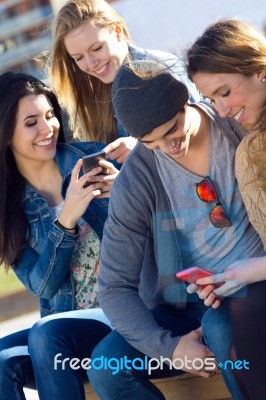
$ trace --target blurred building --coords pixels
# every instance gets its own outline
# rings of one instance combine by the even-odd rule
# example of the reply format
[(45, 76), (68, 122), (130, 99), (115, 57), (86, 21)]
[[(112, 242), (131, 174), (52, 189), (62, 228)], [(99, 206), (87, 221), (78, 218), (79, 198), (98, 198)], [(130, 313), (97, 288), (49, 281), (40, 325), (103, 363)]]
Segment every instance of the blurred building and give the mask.
[[(40, 78), (44, 77), (42, 70), (34, 57), (40, 54), (49, 48), (50, 38), (50, 33), (48, 28), (50, 19), (53, 13), (57, 11), (65, 2), (65, 0), (0, 0), (0, 73), (10, 70), (25, 72), (32, 74)], [(109, 0), (111, 3), (113, 0)]]
[[(240, 17), (264, 29), (266, 25), (266, 13), (264, 5), (265, 0), (256, 0), (256, 8), (253, 0), (223, 0), (222, 5), (212, 0), (190, 0), (183, 2), (175, 0), (107, 0), (121, 14), (128, 26), (134, 42), (142, 47), (159, 49), (177, 52), (187, 47), (192, 40), (199, 35), (208, 24), (222, 17)], [(50, 40), (50, 33), (47, 27), (51, 16), (67, 1), (65, 0), (0, 0), (0, 73), (10, 69), (31, 73), (42, 78), (43, 72), (36, 63), (33, 58), (49, 48)], [(201, 13), (204, 4), (205, 13)]]
[(47, 24), (53, 11), (53, 6), (51, 1), (47, 0), (0, 0), (0, 74), (10, 69), (34, 74), (35, 76), (42, 77), (42, 74), (35, 61), (33, 61), (33, 57), (41, 52), (49, 46), (49, 31), (47, 31)]

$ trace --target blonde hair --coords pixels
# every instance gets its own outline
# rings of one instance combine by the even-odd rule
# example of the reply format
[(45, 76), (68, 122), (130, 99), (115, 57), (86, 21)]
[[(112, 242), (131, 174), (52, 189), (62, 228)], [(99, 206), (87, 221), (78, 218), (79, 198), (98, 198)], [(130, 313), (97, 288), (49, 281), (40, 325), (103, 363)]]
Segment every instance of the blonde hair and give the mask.
[(137, 76), (144, 80), (149, 80), (154, 78), (161, 74), (166, 73), (172, 74), (171, 67), (169, 67), (165, 61), (160, 59), (155, 59), (153, 60), (134, 60), (129, 62), (128, 64), (130, 68), (134, 73)]
[[(201, 36), (194, 43), (187, 53), (188, 64), (187, 67), (189, 77), (192, 81), (194, 75), (199, 72), (215, 73), (240, 73), (248, 77), (266, 70), (266, 39), (264, 35), (252, 25), (238, 19), (228, 19), (226, 20), (221, 20), (209, 26)], [(265, 103), (260, 115), (258, 122), (252, 131), (266, 131), (266, 98)], [(265, 85), (265, 95), (266, 93), (266, 83)]]
[(105, 0), (69, 0), (59, 11), (52, 24), (53, 42), (48, 63), (48, 72), (53, 90), (56, 94), (61, 105), (65, 108), (69, 115), (69, 122), (75, 137), (80, 137), (84, 140), (97, 140), (105, 143), (109, 143), (115, 139), (117, 130), (113, 113), (113, 109), (111, 101), (111, 84), (105, 84), (95, 77), (89, 75), (79, 69), (75, 62), (69, 55), (65, 47), (64, 40), (65, 36), (71, 31), (77, 28), (87, 21), (100, 28), (109, 27), (113, 27), (119, 23), (126, 42), (130, 43), (130, 38), (128, 30), (124, 22), (116, 11)]

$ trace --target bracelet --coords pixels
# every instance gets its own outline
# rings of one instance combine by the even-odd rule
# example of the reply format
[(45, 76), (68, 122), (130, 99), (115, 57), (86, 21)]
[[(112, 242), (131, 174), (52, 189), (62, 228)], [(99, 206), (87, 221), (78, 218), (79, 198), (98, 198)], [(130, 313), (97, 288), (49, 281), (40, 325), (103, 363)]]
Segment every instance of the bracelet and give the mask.
[(63, 230), (70, 231), (76, 230), (76, 226), (72, 228), (68, 228), (64, 226), (60, 223), (58, 219), (55, 221), (55, 223), (56, 225)]

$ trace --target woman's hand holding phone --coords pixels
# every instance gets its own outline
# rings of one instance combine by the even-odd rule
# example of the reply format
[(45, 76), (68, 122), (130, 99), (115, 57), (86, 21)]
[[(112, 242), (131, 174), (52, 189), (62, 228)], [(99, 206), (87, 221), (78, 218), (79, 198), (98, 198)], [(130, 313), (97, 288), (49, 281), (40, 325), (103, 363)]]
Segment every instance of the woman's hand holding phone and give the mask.
[(106, 160), (106, 155), (104, 151), (92, 154), (83, 158), (83, 169), (84, 175), (87, 180), (85, 184), (85, 187), (90, 185), (96, 182), (102, 183), (101, 190), (101, 194), (99, 194), (98, 198), (106, 198), (110, 197), (110, 191), (113, 183), (119, 172), (119, 170), (115, 168), (113, 164)]
[[(230, 265), (226, 267), (223, 273), (212, 275), (214, 276), (202, 279), (197, 281), (197, 284), (212, 284), (214, 285), (218, 282), (222, 282), (224, 283), (217, 288), (216, 286), (214, 289), (211, 297), (205, 300), (205, 304), (208, 305), (213, 299), (212, 307), (215, 308), (220, 305), (222, 297), (232, 296), (232, 295), (246, 286), (253, 283), (261, 281), (266, 279), (266, 257), (254, 257), (236, 261)], [(245, 295), (245, 292), (241, 292), (241, 296)], [(202, 296), (206, 294), (203, 292)]]
[(76, 226), (78, 220), (84, 213), (93, 199), (101, 197), (102, 193), (106, 186), (106, 183), (98, 179), (86, 186), (87, 180), (88, 182), (88, 177), (93, 176), (102, 171), (102, 167), (97, 167), (92, 169), (91, 171), (84, 175), (80, 176), (80, 172), (83, 164), (82, 158), (76, 164), (73, 169), (71, 175), (71, 179), (68, 187), (66, 193), (64, 204), (61, 212), (58, 218), (59, 222), (65, 227), (68, 228)]
[(220, 280), (220, 274), (215, 275), (210, 271), (205, 270), (198, 267), (192, 267), (175, 274), (178, 278), (187, 282), (191, 284), (187, 288), (188, 294), (197, 293), (200, 299), (204, 300), (204, 304), (207, 306), (211, 306), (214, 308), (218, 308), (221, 303), (221, 298), (217, 297), (214, 289), (218, 288), (225, 283), (221, 278)]
[[(220, 305), (223, 297), (231, 296), (232, 295), (246, 286), (253, 283), (261, 281), (266, 279), (266, 257), (258, 257), (256, 258), (250, 258), (236, 261), (230, 265), (221, 273), (213, 274), (207, 271), (194, 267), (192, 269), (197, 270), (197, 274), (191, 274), (190, 268), (181, 272), (181, 276), (188, 277), (188, 279), (183, 279), (191, 283), (187, 288), (188, 293), (197, 293), (202, 300), (203, 298), (205, 306), (211, 306), (217, 309)], [(179, 278), (180, 273), (176, 274)], [(193, 275), (193, 279), (190, 277)]]

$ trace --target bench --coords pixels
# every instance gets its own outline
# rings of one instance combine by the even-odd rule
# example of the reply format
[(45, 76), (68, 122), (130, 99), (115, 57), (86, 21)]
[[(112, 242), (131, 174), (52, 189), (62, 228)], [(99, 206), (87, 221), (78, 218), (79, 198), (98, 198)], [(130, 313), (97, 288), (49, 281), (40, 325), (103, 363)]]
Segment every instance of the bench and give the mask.
[[(154, 379), (153, 382), (165, 396), (166, 400), (191, 400), (189, 399), (198, 400), (233, 400), (223, 381), (221, 374), (219, 373), (212, 377), (207, 379), (191, 374), (185, 373), (185, 374), (175, 377), (160, 379)], [(86, 400), (99, 400), (89, 383), (85, 385)]]

